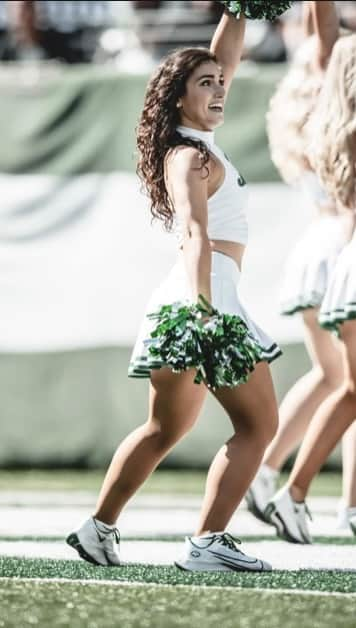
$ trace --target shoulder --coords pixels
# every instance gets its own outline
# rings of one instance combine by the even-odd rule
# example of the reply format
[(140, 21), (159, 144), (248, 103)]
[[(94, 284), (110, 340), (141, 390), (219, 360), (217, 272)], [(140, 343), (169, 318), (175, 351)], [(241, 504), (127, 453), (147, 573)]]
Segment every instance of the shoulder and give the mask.
[(173, 148), (168, 151), (165, 157), (165, 166), (168, 172), (182, 175), (190, 173), (193, 171), (199, 171), (202, 169), (203, 159), (202, 153), (195, 147), (181, 145)]

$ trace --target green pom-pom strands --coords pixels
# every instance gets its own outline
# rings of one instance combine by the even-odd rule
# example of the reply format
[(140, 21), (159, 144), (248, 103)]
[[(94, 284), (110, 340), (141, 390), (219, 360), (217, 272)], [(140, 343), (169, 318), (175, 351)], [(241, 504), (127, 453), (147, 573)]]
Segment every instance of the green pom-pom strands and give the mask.
[(220, 0), (220, 1), (228, 11), (238, 18), (242, 14), (246, 16), (247, 18), (257, 20), (264, 19), (272, 21), (277, 17), (281, 15), (292, 6), (292, 1), (279, 1), (257, 0), (252, 0), (228, 1)]
[(198, 303), (193, 305), (185, 305), (178, 303), (162, 306), (158, 312), (150, 314), (149, 318), (158, 321), (151, 336), (154, 342), (149, 348), (149, 353), (155, 360), (171, 368), (173, 372), (179, 373), (191, 368), (196, 368), (195, 383), (199, 384), (203, 382), (210, 388), (214, 390), (221, 387), (233, 387), (245, 382), (257, 363), (262, 359), (261, 349), (256, 341), (251, 335), (245, 323), (239, 316), (219, 313), (200, 294)]

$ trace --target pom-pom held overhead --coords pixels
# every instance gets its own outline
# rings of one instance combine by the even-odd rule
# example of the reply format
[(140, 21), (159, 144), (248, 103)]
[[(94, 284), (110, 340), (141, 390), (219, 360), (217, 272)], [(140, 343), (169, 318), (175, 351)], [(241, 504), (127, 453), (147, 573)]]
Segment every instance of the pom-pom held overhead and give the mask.
[(250, 19), (257, 20), (263, 19), (272, 21), (281, 15), (292, 6), (292, 1), (246, 0), (220, 0), (221, 4), (223, 4), (225, 8), (237, 18), (239, 18), (241, 14)]
[(257, 342), (250, 333), (245, 323), (239, 316), (220, 313), (214, 309), (201, 297), (197, 305), (186, 305), (179, 303), (163, 306), (158, 312), (150, 314), (149, 318), (158, 321), (151, 335), (154, 342), (149, 349), (151, 356), (177, 373), (192, 368), (196, 369), (195, 383), (199, 384), (203, 381), (212, 390), (225, 386), (232, 387), (247, 381), (249, 375), (253, 370), (257, 362), (261, 361), (261, 350)]

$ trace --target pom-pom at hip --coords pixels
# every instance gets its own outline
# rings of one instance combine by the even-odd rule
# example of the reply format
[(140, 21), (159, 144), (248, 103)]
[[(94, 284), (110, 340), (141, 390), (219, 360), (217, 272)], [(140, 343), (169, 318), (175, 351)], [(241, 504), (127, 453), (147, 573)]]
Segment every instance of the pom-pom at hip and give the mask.
[[(180, 305), (193, 305), (193, 299), (182, 254), (166, 278), (154, 292), (147, 306), (146, 311), (131, 358), (129, 369), (129, 377), (150, 377), (151, 370), (160, 368), (167, 365), (163, 361), (155, 358), (150, 351), (150, 347), (154, 346), (156, 340), (151, 337), (157, 322), (148, 315), (160, 310), (163, 305), (175, 304)], [(212, 299), (212, 305), (221, 314), (234, 315), (240, 318), (247, 327), (249, 339), (253, 340), (256, 356), (258, 353), (258, 361), (264, 361), (271, 362), (281, 354), (281, 350), (277, 345), (251, 318), (242, 304), (238, 294), (238, 285), (240, 277), (240, 271), (234, 260), (224, 254), (213, 251), (212, 256), (211, 281)]]

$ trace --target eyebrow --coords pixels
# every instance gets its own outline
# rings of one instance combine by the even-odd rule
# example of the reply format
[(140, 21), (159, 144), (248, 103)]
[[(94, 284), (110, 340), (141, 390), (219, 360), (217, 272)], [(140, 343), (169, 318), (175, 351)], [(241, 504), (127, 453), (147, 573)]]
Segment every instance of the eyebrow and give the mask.
[[(197, 78), (197, 82), (203, 79), (209, 78), (214, 80), (215, 76), (214, 74), (205, 74), (207, 75), (203, 75)], [(219, 79), (224, 78), (222, 73), (219, 75)]]

